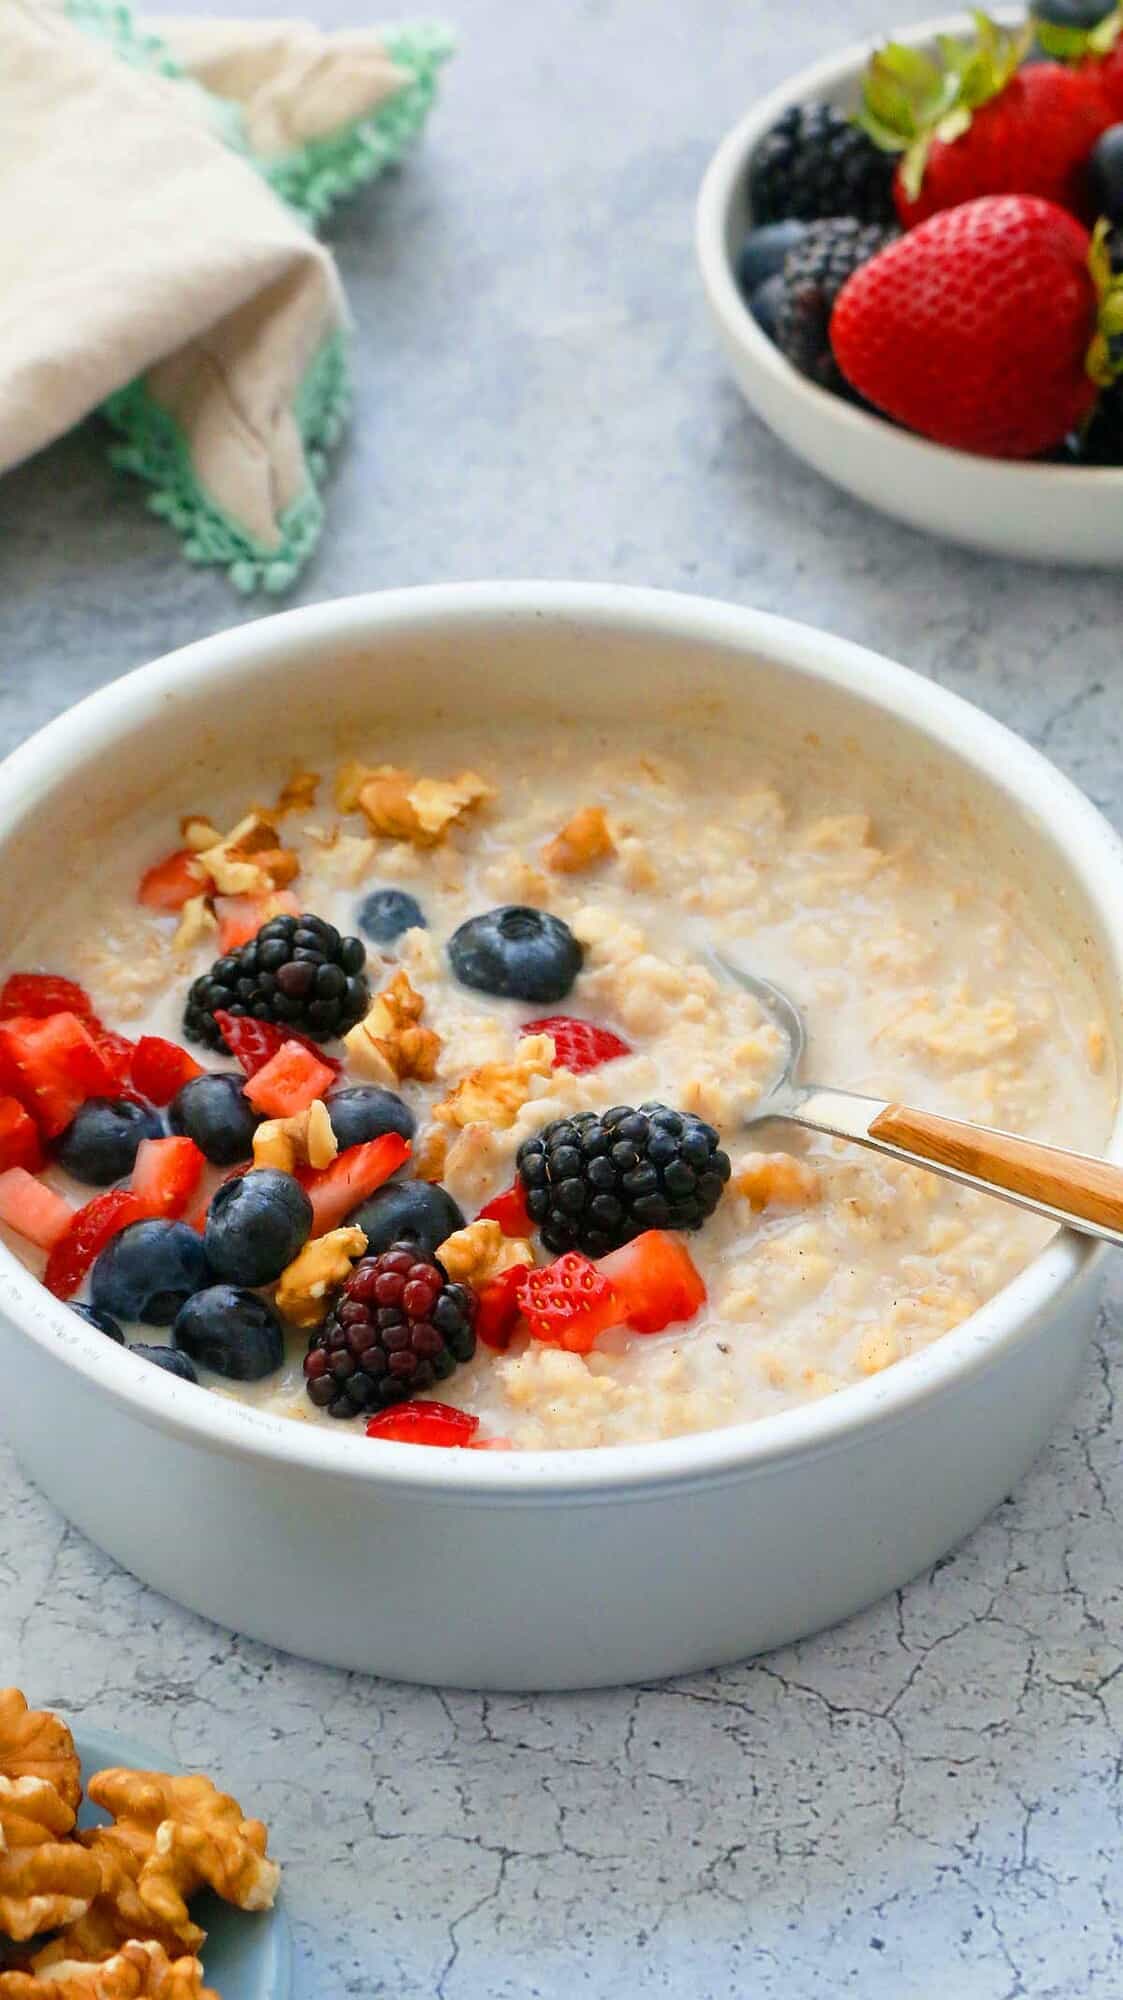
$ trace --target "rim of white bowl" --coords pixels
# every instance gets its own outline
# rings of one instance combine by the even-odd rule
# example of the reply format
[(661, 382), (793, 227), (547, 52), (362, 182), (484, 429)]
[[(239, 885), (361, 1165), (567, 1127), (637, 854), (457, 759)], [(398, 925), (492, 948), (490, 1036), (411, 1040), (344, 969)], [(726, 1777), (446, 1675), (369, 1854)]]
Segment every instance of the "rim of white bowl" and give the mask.
[[(729, 341), (791, 398), (816, 411), (819, 424), (834, 424), (840, 433), (856, 441), (874, 434), (896, 452), (912, 452), (917, 466), (968, 466), (976, 478), (985, 466), (987, 479), (1047, 487), (1058, 495), (1078, 487), (1106, 496), (1115, 489), (1123, 490), (1123, 468), (1070, 466), (1039, 461), (1006, 460), (968, 453), (934, 443), (876, 413), (859, 408), (806, 379), (788, 362), (756, 323), (737, 285), (727, 245), (729, 215), (742, 189), (750, 158), (767, 130), (792, 103), (819, 97), (831, 99), (858, 75), (885, 37), (873, 36), (804, 68), (756, 103), (721, 140), (705, 172), (695, 207), (695, 250), (703, 285), (712, 309)], [(962, 12), (933, 18), (893, 31), (893, 39), (908, 45), (924, 45), (939, 35), (970, 31), (971, 15)], [(998, 21), (1011, 22), (1025, 17), (1022, 9), (999, 7), (989, 10)]]
[[(378, 628), (404, 633), (453, 620), (470, 640), (472, 628), (539, 618), (613, 631), (655, 629), (691, 644), (731, 645), (851, 691), (955, 753), (983, 786), (1034, 817), (1048, 832), (1100, 915), (1116, 981), (1123, 985), (1123, 843), (1089, 800), (1042, 755), (985, 712), (893, 660), (808, 625), (717, 600), (627, 586), (528, 581), (436, 585), (327, 601), (215, 634), (131, 672), (91, 695), (39, 731), (0, 764), (0, 848), (28, 805), (68, 776), (75, 761), (113, 751), (122, 733), (180, 700), (193, 703), (232, 671), (268, 672), (271, 663), (297, 652), (360, 644)], [(383, 1443), (255, 1409), (177, 1380), (108, 1341), (50, 1295), (6, 1246), (0, 1245), (0, 1289), (7, 1318), (22, 1332), (148, 1426), (209, 1449), (375, 1484), (383, 1481), (453, 1501), (462, 1495), (514, 1504), (555, 1496), (603, 1500), (738, 1477), (774, 1462), (841, 1448), (858, 1432), (892, 1422), (984, 1369), (1025, 1335), (1036, 1315), (1099, 1259), (1103, 1246), (1062, 1230), (1020, 1274), (959, 1327), (869, 1381), (845, 1387), (813, 1404), (724, 1428), (651, 1443), (546, 1451), (472, 1452)], [(1106, 1156), (1123, 1160), (1123, 1108), (1118, 1108)]]

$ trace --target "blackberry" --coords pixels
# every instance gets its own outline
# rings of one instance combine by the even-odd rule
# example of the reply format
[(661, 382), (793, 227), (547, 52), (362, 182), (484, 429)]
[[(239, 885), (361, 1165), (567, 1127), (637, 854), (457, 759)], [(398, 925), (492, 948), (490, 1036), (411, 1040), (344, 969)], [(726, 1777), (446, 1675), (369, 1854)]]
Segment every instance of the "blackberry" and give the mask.
[(312, 1337), (303, 1367), (310, 1401), (336, 1418), (350, 1418), (414, 1396), (444, 1379), (475, 1354), (475, 1297), (466, 1287), (449, 1283), (438, 1263), (421, 1255), (415, 1243), (397, 1242), (379, 1256), (365, 1258), (354, 1267), (321, 1330)]
[(357, 937), (342, 937), (334, 927), (313, 914), (274, 917), (240, 950), (221, 956), (189, 990), (183, 1028), (189, 1039), (223, 1051), (227, 1048), (214, 1016), (219, 1011), (292, 1027), (320, 1042), (347, 1033), (367, 1012), (371, 997), (365, 973), (366, 948)]
[(1084, 431), (1068, 441), (1062, 456), (1067, 462), (1092, 467), (1123, 467), (1123, 388), (1117, 383), (1103, 391), (1090, 421)]
[(849, 397), (854, 395), (834, 360), (829, 337), (830, 320), (837, 297), (851, 275), (898, 237), (897, 229), (862, 224), (850, 218), (842, 217), (810, 224), (801, 243), (785, 257), (773, 337), (778, 348), (795, 368), (823, 388)]
[(893, 192), (895, 157), (879, 149), (870, 137), (835, 106), (824, 103), (791, 106), (758, 144), (750, 165), (748, 193), (753, 224), (759, 225), (790, 219), (813, 221), (828, 217), (848, 216), (866, 223), (889, 223), (894, 217)]
[(526, 1192), (527, 1206), (546, 1246), (557, 1255), (575, 1249), (591, 1257), (603, 1255), (650, 1229), (695, 1230), (714, 1212), (731, 1172), (729, 1157), (720, 1147), (718, 1132), (696, 1117), (650, 1101), (637, 1110), (623, 1105), (600, 1113), (586, 1112), (555, 1121), (519, 1148), (517, 1170)]

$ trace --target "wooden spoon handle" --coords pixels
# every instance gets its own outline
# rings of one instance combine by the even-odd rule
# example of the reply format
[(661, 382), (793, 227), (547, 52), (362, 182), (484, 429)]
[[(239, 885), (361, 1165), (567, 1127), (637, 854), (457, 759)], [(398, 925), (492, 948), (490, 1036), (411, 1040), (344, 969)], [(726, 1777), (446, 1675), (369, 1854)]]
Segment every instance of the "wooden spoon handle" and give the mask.
[(996, 1189), (1070, 1215), (1078, 1228), (1082, 1221), (1110, 1231), (1123, 1231), (1123, 1167), (1092, 1157), (1059, 1149), (984, 1127), (980, 1127), (891, 1103), (868, 1124), (869, 1138), (909, 1151), (921, 1161), (987, 1182)]

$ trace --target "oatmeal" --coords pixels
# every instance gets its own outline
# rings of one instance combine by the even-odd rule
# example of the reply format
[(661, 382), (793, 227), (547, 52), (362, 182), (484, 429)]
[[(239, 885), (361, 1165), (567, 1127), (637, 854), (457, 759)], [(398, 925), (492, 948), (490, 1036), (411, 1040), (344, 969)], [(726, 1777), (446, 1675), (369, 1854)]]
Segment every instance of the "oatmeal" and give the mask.
[[(715, 976), (704, 954), (714, 944), (785, 987), (805, 1009), (814, 1079), (1094, 1151), (1107, 1134), (1114, 1097), (1113, 1057), (1092, 987), (1022, 894), (941, 828), (861, 809), (793, 769), (752, 771), (749, 748), (700, 735), (672, 756), (657, 743), (625, 753), (575, 729), (563, 746), (514, 728), (473, 741), (364, 743), (330, 764), (300, 746), (301, 770), (186, 799), (123, 841), (92, 911), (84, 894), (35, 920), (10, 954), (13, 969), (52, 976), (55, 1010), (17, 977), (0, 1002), (8, 1096), (0, 1109), (0, 1209), (6, 1242), (60, 1293), (110, 1319), (130, 1342), (213, 1390), (309, 1423), (372, 1418), (372, 1434), (534, 1449), (642, 1442), (733, 1424), (798, 1405), (880, 1372), (955, 1328), (1020, 1270), (1049, 1236), (1046, 1223), (917, 1168), (776, 1122), (751, 1122), (782, 1054), (777, 1032), (750, 996)], [(84, 1036), (115, 1080), (100, 1111), (83, 1110)]]

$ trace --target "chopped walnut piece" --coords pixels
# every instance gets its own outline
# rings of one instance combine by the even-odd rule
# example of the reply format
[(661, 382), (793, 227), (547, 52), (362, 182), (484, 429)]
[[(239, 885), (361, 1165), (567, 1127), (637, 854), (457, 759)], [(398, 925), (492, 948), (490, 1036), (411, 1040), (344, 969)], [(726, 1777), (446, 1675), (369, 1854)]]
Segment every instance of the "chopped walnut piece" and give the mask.
[(218, 924), (208, 896), (202, 894), (188, 900), (181, 910), (180, 921), (172, 941), (174, 950), (181, 952), (191, 950), (209, 936), (217, 932)]
[(761, 1211), (774, 1205), (799, 1208), (811, 1205), (821, 1197), (819, 1175), (810, 1164), (794, 1155), (779, 1152), (772, 1154), (755, 1153), (748, 1156), (734, 1177), (734, 1186), (746, 1196), (754, 1210)]
[(276, 1305), (283, 1317), (293, 1325), (304, 1328), (318, 1326), (324, 1317), (329, 1295), (347, 1280), (354, 1261), (363, 1256), (367, 1247), (367, 1239), (363, 1229), (353, 1225), (334, 1230), (309, 1242), (282, 1274), (276, 1294)]
[(76, 1811), (81, 1799), (80, 1763), (70, 1731), (62, 1720), (51, 1712), (30, 1710), (22, 1693), (13, 1687), (0, 1690), (0, 1776), (12, 1780), (30, 1776), (45, 1780), (53, 1785), (65, 1805)]
[(221, 832), (202, 816), (190, 815), (181, 819), (180, 828), (185, 847), (197, 854), (201, 854), (220, 843), (223, 839)]
[(279, 817), (292, 812), (304, 812), (312, 810), (315, 806), (321, 781), (320, 774), (305, 770), (295, 770), (283, 785), (279, 793), (275, 811)]
[(365, 1018), (344, 1037), (351, 1065), (368, 1080), (391, 1085), (411, 1077), (427, 1082), (433, 1079), (442, 1044), (434, 1030), (419, 1025), (425, 1002), (412, 986), (407, 974), (400, 969), (388, 987), (375, 997)]
[(68, 1960), (105, 1961), (130, 1940), (156, 1940), (173, 1959), (197, 1950), (205, 1940), (205, 1930), (189, 1920), (173, 1929), (161, 1924), (142, 1900), (138, 1888), (140, 1874), (155, 1845), (152, 1834), (141, 1827), (111, 1824), (80, 1833), (78, 1838), (98, 1870), (98, 1889), (88, 1910), (71, 1923), (61, 1936), (40, 1949), (31, 1962), (38, 1971)]
[(445, 1170), (448, 1151), (448, 1134), (439, 1126), (430, 1126), (414, 1146), (411, 1162), (411, 1170), (414, 1178), (434, 1183), (442, 1180)]
[(531, 1085), (535, 1079), (552, 1075), (556, 1047), (548, 1035), (525, 1037), (517, 1047), (513, 1061), (486, 1063), (466, 1075), (445, 1100), (434, 1108), (434, 1117), (440, 1123), (462, 1129), (477, 1122), (503, 1130), (512, 1124), (522, 1106), (532, 1094)]
[(602, 806), (590, 806), (579, 811), (543, 851), (544, 864), (553, 872), (568, 874), (581, 872), (610, 857), (615, 851), (615, 842)]
[(268, 1121), (257, 1127), (253, 1137), (253, 1158), (255, 1168), (272, 1168), (291, 1174), (300, 1166), (309, 1166), (318, 1170), (325, 1168), (336, 1158), (339, 1149), (327, 1107), (320, 1099), (290, 1118)]
[(55, 1962), (40, 1972), (0, 1971), (0, 2000), (218, 2000), (218, 1995), (203, 1985), (203, 1967), (193, 1955), (172, 1959), (158, 1942), (129, 1940), (109, 1958), (95, 1964), (72, 1959)]
[(199, 861), (207, 870), (218, 893), (227, 896), (263, 896), (289, 885), (299, 872), (299, 859), (283, 847), (275, 819), (263, 810), (255, 809), (244, 817), (232, 830), (198, 855)]
[(74, 1923), (87, 1912), (100, 1884), (97, 1865), (83, 1847), (68, 1838), (75, 1826), (75, 1812), (47, 1778), (29, 1775), (12, 1778), (0, 1776), (0, 1935), (22, 1943), (47, 1930)]
[(498, 1222), (483, 1217), (446, 1238), (434, 1254), (451, 1281), (479, 1285), (516, 1265), (533, 1265), (535, 1260), (533, 1247), (529, 1241), (505, 1236)]
[(374, 833), (382, 838), (405, 842), (424, 847), (437, 845), (451, 827), (477, 806), (494, 797), (494, 789), (475, 772), (465, 771), (450, 781), (421, 778), (411, 771), (390, 765), (368, 768), (351, 759), (338, 771), (335, 789), (336, 808), (343, 813), (361, 809)]
[(110, 1814), (118, 1831), (149, 1847), (136, 1880), (138, 1897), (157, 1925), (181, 1937), (194, 1930), (186, 1903), (201, 1889), (208, 1886), (224, 1900), (248, 1911), (272, 1908), (279, 1881), (278, 1865), (266, 1857), (267, 1833), (260, 1821), (244, 1819), (239, 1804), (203, 1776), (176, 1776), (117, 1768), (98, 1773), (88, 1785), (90, 1799)]

